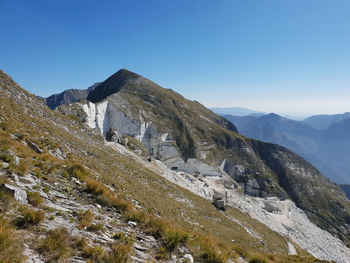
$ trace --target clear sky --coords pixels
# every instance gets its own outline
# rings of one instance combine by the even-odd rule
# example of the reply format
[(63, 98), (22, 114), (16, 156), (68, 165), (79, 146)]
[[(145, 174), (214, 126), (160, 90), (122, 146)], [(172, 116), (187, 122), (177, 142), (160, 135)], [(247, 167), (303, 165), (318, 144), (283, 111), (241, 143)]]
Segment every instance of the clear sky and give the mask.
[(173, 89), (190, 99), (194, 99), (209, 107), (245, 107), (257, 110), (283, 114), (306, 115), (320, 113), (341, 113), (350, 110), (350, 0), (342, 0), (203, 0), (126, 0), (122, 1), (72, 0), (21, 0), (0, 0), (0, 66), (27, 90), (38, 95), (45, 96), (71, 88), (83, 89), (98, 81), (102, 81), (122, 67), (132, 70), (154, 81), (164, 87)]

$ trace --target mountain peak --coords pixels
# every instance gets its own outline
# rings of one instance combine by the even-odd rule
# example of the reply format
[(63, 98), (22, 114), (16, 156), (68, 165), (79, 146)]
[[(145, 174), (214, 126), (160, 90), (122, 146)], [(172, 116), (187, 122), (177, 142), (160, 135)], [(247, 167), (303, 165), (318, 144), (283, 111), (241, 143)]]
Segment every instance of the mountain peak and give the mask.
[(268, 121), (277, 121), (283, 118), (279, 115), (275, 113), (270, 113), (265, 115), (264, 115), (258, 118), (261, 120)]
[(113, 94), (119, 92), (122, 87), (127, 83), (134, 80), (139, 79), (144, 79), (143, 77), (135, 73), (124, 68), (122, 68), (115, 73), (99, 85), (91, 92), (89, 94), (87, 97), (88, 100), (95, 103), (100, 101)]

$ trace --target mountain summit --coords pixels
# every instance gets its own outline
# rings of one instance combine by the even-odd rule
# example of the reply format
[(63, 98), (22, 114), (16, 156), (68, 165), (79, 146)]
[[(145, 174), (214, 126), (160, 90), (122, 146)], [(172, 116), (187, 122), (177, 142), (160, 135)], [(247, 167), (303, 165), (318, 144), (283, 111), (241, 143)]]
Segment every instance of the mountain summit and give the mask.
[(102, 100), (109, 96), (119, 91), (123, 87), (129, 83), (135, 81), (142, 82), (146, 82), (147, 80), (139, 75), (130, 71), (126, 69), (121, 69), (107, 79), (96, 87), (93, 91), (88, 94), (87, 99), (92, 102), (97, 102)]

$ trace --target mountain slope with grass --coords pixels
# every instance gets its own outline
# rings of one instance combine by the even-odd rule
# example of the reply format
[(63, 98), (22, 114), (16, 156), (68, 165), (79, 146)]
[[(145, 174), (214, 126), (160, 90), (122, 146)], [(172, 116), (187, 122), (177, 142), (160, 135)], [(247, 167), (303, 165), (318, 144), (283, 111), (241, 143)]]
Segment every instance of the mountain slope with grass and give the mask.
[[(315, 168), (297, 155), (283, 147), (246, 138), (238, 133), (234, 125), (224, 118), (218, 116), (197, 102), (188, 100), (171, 90), (165, 89), (138, 74), (122, 69), (103, 82), (81, 102), (76, 105), (78, 113), (90, 128), (98, 134), (105, 135), (111, 130), (115, 131), (116, 136), (128, 136), (142, 143), (149, 155), (165, 164), (168, 168), (189, 173), (197, 173), (207, 177), (214, 176), (221, 177), (224, 184), (235, 185), (246, 195), (260, 197), (276, 197), (284, 199), (290, 199), (308, 215), (310, 219), (318, 225), (347, 242), (349, 235), (349, 202), (345, 195), (339, 187), (320, 174)], [(73, 108), (64, 108), (68, 112)]]
[[(222, 168), (214, 166), (217, 161), (214, 155), (206, 161), (203, 154), (198, 159), (197, 137), (194, 137), (194, 157), (177, 145), (176, 135), (158, 132), (153, 124), (149, 124), (151, 113), (142, 112), (139, 116), (145, 120), (143, 130), (126, 114), (112, 115), (100, 123), (103, 110), (106, 115), (117, 112), (101, 100), (102, 108), (82, 102), (67, 106), (63, 105), (54, 111), (49, 110), (39, 99), (25, 91), (4, 73), (0, 71), (0, 137), (1, 219), (11, 227), (0, 230), (0, 238), (8, 245), (0, 248), (3, 262), (22, 262), (26, 257), (35, 262), (53, 262), (57, 261), (86, 262), (165, 261), (232, 262), (245, 262), (257, 260), (269, 262), (315, 262), (315, 257), (347, 263), (350, 253), (341, 241), (313, 224), (302, 210), (297, 208), (292, 201), (271, 197), (261, 198), (243, 194), (246, 189), (226, 173), (228, 162), (222, 163)], [(210, 130), (215, 128), (221, 132), (241, 140), (250, 142), (251, 148), (242, 150), (262, 157), (261, 162), (270, 163), (272, 169), (285, 169), (284, 179), (297, 173), (314, 172), (311, 167), (299, 168), (304, 161), (300, 159), (300, 164), (294, 162), (295, 155), (284, 148), (250, 140), (236, 133), (232, 125), (220, 117), (203, 115), (208, 110), (194, 102), (202, 116), (208, 119)], [(113, 134), (129, 141), (122, 144), (112, 141), (107, 141), (103, 129), (107, 123), (115, 125), (121, 120), (125, 125), (118, 126), (132, 132), (141, 131), (144, 135)], [(212, 197), (218, 193), (226, 193), (226, 211), (218, 211), (211, 203)], [(168, 158), (175, 158), (179, 165), (177, 170), (173, 170)], [(187, 115), (182, 121), (191, 132), (197, 124), (189, 125)], [(272, 156), (277, 152), (285, 158), (281, 164)], [(202, 169), (203, 173), (191, 172), (193, 166)], [(149, 146), (164, 146), (151, 153)], [(91, 128), (93, 116), (98, 117), (94, 128)], [(188, 158), (182, 168), (179, 159)], [(225, 149), (226, 145), (218, 145), (216, 150)], [(163, 129), (167, 131), (165, 117)], [(161, 138), (151, 137), (161, 133)], [(92, 115), (93, 109), (97, 110), (97, 114)], [(187, 101), (180, 97), (185, 106)], [(129, 109), (132, 114), (135, 109)]]

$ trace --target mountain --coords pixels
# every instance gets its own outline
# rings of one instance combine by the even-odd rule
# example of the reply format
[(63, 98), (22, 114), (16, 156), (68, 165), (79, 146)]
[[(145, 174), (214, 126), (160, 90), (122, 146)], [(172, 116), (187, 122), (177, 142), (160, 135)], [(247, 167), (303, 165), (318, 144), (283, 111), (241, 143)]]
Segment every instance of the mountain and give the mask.
[[(237, 133), (236, 128), (224, 118), (218, 116), (197, 102), (187, 100), (180, 95), (170, 90), (162, 88), (149, 80), (137, 74), (124, 69), (119, 71), (100, 84), (87, 97), (88, 102), (83, 106), (88, 126), (96, 130), (104, 136), (111, 128), (121, 134), (127, 134), (140, 141), (151, 155), (160, 160), (170, 168), (177, 169), (191, 173), (196, 172), (206, 176), (219, 176), (221, 171), (214, 167), (219, 167), (239, 184), (246, 194), (254, 196), (277, 196), (281, 198), (290, 198), (323, 227), (334, 220), (327, 216), (326, 220), (318, 221), (330, 212), (324, 205), (320, 211), (319, 202), (329, 203), (328, 195), (331, 188), (344, 198), (342, 191), (334, 184), (322, 176), (319, 172), (298, 156), (284, 148), (277, 145), (264, 143), (246, 138)], [(259, 118), (262, 123), (282, 119), (277, 115), (272, 114)], [(290, 163), (296, 163), (304, 168), (298, 169), (286, 166)], [(311, 185), (319, 185), (321, 181), (321, 187), (310, 191)], [(333, 231), (338, 232), (334, 226), (339, 222), (328, 225)], [(336, 221), (343, 220), (341, 215), (335, 215)], [(319, 200), (315, 200), (314, 195), (320, 196)], [(312, 174), (311, 179), (305, 174)], [(313, 194), (305, 195), (306, 191)], [(309, 131), (306, 124), (305, 131)]]
[(260, 115), (264, 114), (264, 113), (248, 109), (244, 108), (236, 107), (227, 107), (225, 108), (209, 108), (217, 114), (222, 115), (226, 114), (238, 116), (256, 115)]
[(259, 117), (249, 116), (242, 117), (227, 115), (222, 115), (237, 126), (238, 130), (244, 135), (252, 138), (282, 145), (301, 155), (329, 178), (338, 183), (350, 183), (350, 176), (348, 169), (350, 162), (348, 154), (350, 139), (347, 131), (350, 131), (349, 119), (345, 119), (334, 123), (325, 129), (317, 129), (304, 122), (291, 120), (280, 116), (276, 114), (270, 114)]
[(317, 129), (325, 129), (332, 125), (334, 123), (341, 121), (345, 119), (350, 118), (350, 113), (348, 112), (347, 112), (343, 114), (327, 115), (315, 115), (310, 117), (303, 120), (303, 122), (308, 124)]
[[(327, 179), (302, 158), (284, 147), (247, 138), (237, 132), (234, 125), (224, 118), (216, 115), (197, 102), (188, 100), (173, 91), (165, 89), (137, 74), (122, 69), (96, 87), (85, 99), (51, 110), (35, 96), (22, 89), (5, 72), (0, 72), (0, 181), (4, 182), (0, 188), (0, 231), (6, 239), (6, 250), (0, 247), (0, 257), (6, 257), (20, 263), (26, 255), (33, 262), (63, 261), (82, 262), (170, 261), (225, 262), (234, 260), (244, 262), (314, 262), (320, 259), (349, 263), (350, 251), (345, 245), (349, 240), (348, 221), (350, 210), (349, 201), (339, 187)], [(225, 211), (219, 211), (212, 204), (213, 200), (217, 207), (225, 206)]]
[(47, 98), (43, 98), (44, 101), (51, 109), (55, 109), (58, 105), (59, 106), (63, 104), (70, 104), (78, 101), (82, 99), (87, 97), (89, 93), (95, 89), (100, 83), (95, 83), (95, 84), (88, 88), (89, 89), (82, 90), (76, 89), (72, 89), (66, 90), (61, 93), (52, 95)]

